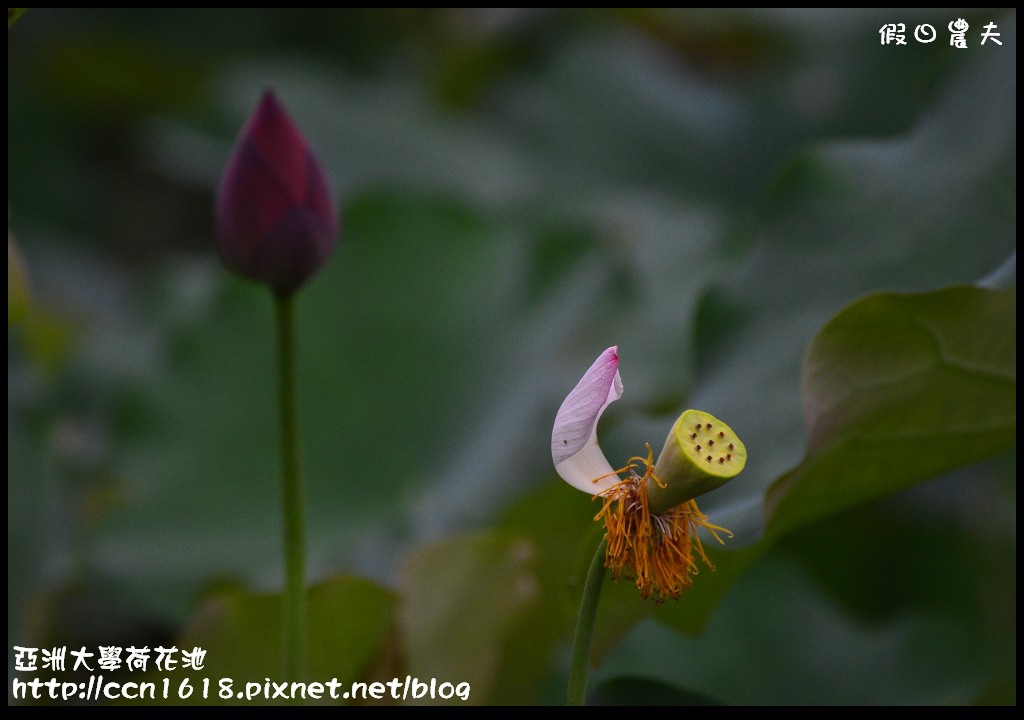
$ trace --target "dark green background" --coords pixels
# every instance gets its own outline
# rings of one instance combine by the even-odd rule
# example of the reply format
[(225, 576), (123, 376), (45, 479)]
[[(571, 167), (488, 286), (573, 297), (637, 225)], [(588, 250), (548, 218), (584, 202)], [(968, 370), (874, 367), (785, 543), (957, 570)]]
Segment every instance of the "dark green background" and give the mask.
[[(473, 684), (472, 703), (560, 703), (580, 583), (598, 534), (591, 500), (556, 479), (547, 448), (558, 404), (601, 350), (618, 343), (625, 394), (601, 423), (603, 446), (613, 465), (660, 443), (679, 412), (694, 406), (720, 416), (745, 440), (750, 458), (745, 473), (700, 505), (736, 536), (683, 600), (655, 609), (624, 582), (607, 588), (598, 627), (594, 701), (765, 703), (1015, 703), (1015, 262), (1016, 234), (1016, 41), (1014, 11), (571, 11), (29, 10), (8, 33), (9, 366), (9, 643), (41, 647), (157, 644), (207, 647), (209, 677), (278, 677), (274, 603), (281, 576), (269, 293), (222, 270), (212, 237), (212, 197), (233, 140), (265, 87), (274, 87), (322, 160), (343, 210), (339, 252), (299, 295), (300, 383), (316, 637), (311, 671), (318, 680), (420, 676)], [(908, 24), (908, 46), (881, 46), (878, 28), (893, 21)], [(961, 16), (970, 23), (967, 50), (949, 47), (946, 24)], [(917, 44), (911, 29), (927, 21), (940, 31), (936, 43)], [(1003, 45), (978, 44), (985, 23), (997, 22)], [(988, 289), (968, 288), (1003, 265)]]

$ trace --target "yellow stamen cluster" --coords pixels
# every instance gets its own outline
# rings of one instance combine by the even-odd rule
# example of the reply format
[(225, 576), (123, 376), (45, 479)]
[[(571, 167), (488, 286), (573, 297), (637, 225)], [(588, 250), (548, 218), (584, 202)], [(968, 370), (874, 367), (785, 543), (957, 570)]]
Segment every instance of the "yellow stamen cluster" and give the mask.
[[(594, 520), (604, 520), (608, 540), (605, 567), (611, 570), (613, 578), (623, 575), (634, 582), (645, 599), (653, 597), (659, 605), (668, 597), (678, 599), (692, 584), (692, 575), (699, 574), (695, 553), (710, 570), (715, 569), (705, 553), (697, 531), (703, 527), (720, 543), (725, 544), (718, 532), (733, 537), (727, 529), (711, 524), (692, 499), (657, 515), (649, 513), (647, 482), (651, 478), (658, 486), (665, 487), (654, 474), (651, 449), (649, 445), (647, 458), (634, 457), (617, 473), (629, 473), (627, 478), (599, 494), (605, 504)], [(642, 474), (636, 473), (641, 464), (644, 469)]]

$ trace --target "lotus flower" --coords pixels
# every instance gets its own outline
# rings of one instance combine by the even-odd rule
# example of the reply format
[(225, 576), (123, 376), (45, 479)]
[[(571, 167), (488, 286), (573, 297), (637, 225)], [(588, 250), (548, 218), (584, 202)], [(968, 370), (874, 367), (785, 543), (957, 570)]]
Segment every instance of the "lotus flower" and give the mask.
[(701, 527), (722, 544), (720, 533), (731, 536), (728, 530), (710, 523), (693, 498), (718, 487), (741, 472), (746, 463), (746, 449), (732, 430), (718, 419), (702, 411), (686, 410), (673, 425), (657, 463), (652, 462), (653, 454), (648, 444), (646, 457), (632, 456), (624, 467), (615, 470), (605, 457), (597, 441), (597, 424), (606, 407), (623, 395), (617, 346), (605, 349), (566, 398), (556, 415), (552, 435), (552, 458), (559, 475), (572, 486), (603, 499), (603, 507), (594, 520), (604, 520), (608, 542), (605, 564), (617, 578), (621, 573), (634, 580), (643, 597), (663, 602), (666, 597), (679, 598), (691, 585), (698, 568), (694, 553), (713, 571), (697, 532)]
[(267, 90), (239, 137), (223, 175), (216, 202), (216, 232), (221, 255), (226, 265), (239, 274), (270, 286), (277, 295), (289, 295), (326, 263), (335, 248), (339, 226), (338, 218), (327, 179), (320, 164), (309, 148), (304, 138), (271, 89)]

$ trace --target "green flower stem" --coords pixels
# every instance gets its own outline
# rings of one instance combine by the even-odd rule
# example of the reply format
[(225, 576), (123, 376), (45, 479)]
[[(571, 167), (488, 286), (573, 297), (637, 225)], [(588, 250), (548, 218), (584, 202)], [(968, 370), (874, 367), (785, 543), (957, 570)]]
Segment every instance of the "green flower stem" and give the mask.
[(576, 627), (569, 670), (567, 705), (584, 705), (592, 639), (598, 604), (605, 574), (604, 563), (608, 537), (604, 537), (599, 544), (590, 565), (584, 587)]
[(284, 532), (285, 583), (283, 601), (283, 641), (285, 678), (289, 681), (303, 681), (305, 672), (306, 628), (305, 569), (305, 513), (298, 426), (296, 368), (296, 347), (294, 321), (294, 294), (276, 295), (278, 396)]

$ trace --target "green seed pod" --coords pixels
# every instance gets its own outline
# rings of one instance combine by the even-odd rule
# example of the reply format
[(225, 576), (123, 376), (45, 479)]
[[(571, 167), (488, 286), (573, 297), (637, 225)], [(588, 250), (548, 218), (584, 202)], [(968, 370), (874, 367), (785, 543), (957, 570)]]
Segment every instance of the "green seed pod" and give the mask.
[(683, 412), (672, 428), (653, 470), (657, 480), (648, 477), (647, 484), (650, 512), (656, 515), (719, 487), (742, 471), (746, 462), (746, 449), (733, 430), (710, 414), (693, 409)]

